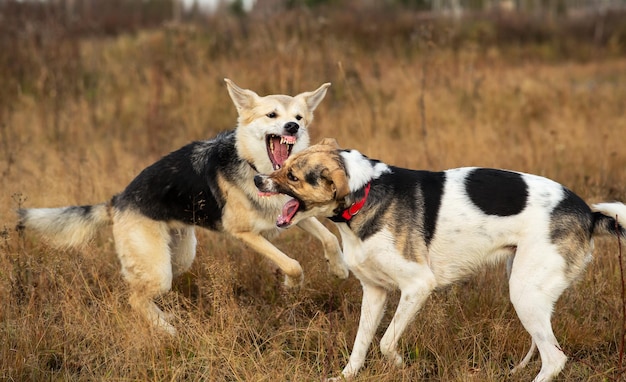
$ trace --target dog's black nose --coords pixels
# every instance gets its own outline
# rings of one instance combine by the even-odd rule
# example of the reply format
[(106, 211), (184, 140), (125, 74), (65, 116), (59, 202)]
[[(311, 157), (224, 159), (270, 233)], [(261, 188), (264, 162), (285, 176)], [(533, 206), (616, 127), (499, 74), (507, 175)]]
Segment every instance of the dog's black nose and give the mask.
[(259, 175), (258, 174), (254, 176), (254, 182), (256, 187), (259, 188), (261, 187), (263, 182), (263, 178)]
[(288, 133), (293, 134), (297, 133), (299, 129), (299, 125), (297, 123), (293, 122), (289, 122), (284, 125), (284, 128)]

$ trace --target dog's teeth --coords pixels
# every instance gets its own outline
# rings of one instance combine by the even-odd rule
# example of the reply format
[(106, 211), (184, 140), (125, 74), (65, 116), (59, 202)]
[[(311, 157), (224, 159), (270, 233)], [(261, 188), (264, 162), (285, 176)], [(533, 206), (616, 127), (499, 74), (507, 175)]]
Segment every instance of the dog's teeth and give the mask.
[(285, 136), (281, 136), (280, 143), (283, 144), (286, 142), (285, 138), (283, 137)]

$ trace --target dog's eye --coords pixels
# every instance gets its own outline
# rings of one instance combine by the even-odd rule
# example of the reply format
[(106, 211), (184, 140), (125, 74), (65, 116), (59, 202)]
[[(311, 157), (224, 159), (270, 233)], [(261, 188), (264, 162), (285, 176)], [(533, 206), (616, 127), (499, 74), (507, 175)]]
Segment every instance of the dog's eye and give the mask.
[(277, 116), (276, 112), (271, 112), (265, 115), (269, 118), (273, 118), (272, 119), (277, 117)]
[(293, 174), (290, 170), (287, 174), (287, 178), (291, 181), (294, 182), (298, 181), (298, 178), (295, 176)]
[(302, 117), (301, 115), (296, 115), (295, 119), (299, 121), (303, 118)]

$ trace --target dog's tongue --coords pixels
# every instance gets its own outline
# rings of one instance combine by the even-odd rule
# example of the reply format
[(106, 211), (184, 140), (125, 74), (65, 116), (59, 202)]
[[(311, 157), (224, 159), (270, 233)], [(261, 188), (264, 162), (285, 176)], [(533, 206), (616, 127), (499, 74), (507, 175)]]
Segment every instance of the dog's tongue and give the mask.
[(283, 206), (282, 213), (278, 217), (276, 223), (277, 227), (285, 227), (291, 224), (291, 220), (298, 210), (299, 206), (299, 201), (296, 199), (291, 199)]
[(281, 166), (282, 166), (289, 155), (289, 149), (288, 144), (292, 145), (296, 143), (296, 137), (292, 136), (276, 136), (271, 138), (273, 150), (271, 152), (272, 158), (272, 162)]

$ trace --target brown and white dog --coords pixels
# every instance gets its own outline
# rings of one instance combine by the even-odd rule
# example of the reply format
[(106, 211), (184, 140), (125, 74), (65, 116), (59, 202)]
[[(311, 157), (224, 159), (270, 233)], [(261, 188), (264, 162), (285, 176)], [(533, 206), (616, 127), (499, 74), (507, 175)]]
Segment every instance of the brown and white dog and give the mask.
[(279, 193), (291, 196), (276, 222), (279, 227), (286, 227), (312, 216), (328, 217), (337, 223), (343, 242), (343, 254), (348, 267), (362, 283), (363, 297), (359, 326), (350, 358), (339, 379), (353, 377), (363, 365), (367, 351), (382, 317), (388, 289), (400, 289), (401, 297), (393, 318), (380, 342), (381, 352), (398, 366), (403, 362), (396, 349), (399, 338), (433, 290), (450, 284), (473, 273), (481, 266), (504, 260), (510, 261), (509, 288), (511, 300), (520, 320), (532, 338), (531, 349), (514, 371), (525, 366), (538, 347), (543, 366), (534, 381), (549, 381), (562, 371), (567, 359), (554, 336), (550, 321), (554, 305), (561, 294), (581, 272), (592, 257), (594, 236), (608, 234), (626, 238), (626, 206), (621, 203), (602, 203), (590, 207), (570, 190), (551, 180), (533, 175), (496, 169), (478, 168), (460, 168), (439, 172), (417, 171), (390, 166), (368, 158), (357, 151), (340, 149), (334, 140), (325, 141), (290, 157), (282, 168), (269, 175), (257, 175), (254, 182), (263, 194)]
[[(195, 226), (228, 233), (274, 262), (284, 273), (286, 286), (299, 286), (304, 275), (299, 263), (282, 252), (267, 240), (279, 232), (275, 220), (287, 198), (262, 198), (253, 184), (256, 173), (268, 173), (281, 167), (288, 156), (307, 147), (309, 143), (308, 128), (313, 119), (313, 112), (323, 99), (330, 84), (324, 84), (314, 91), (301, 93), (295, 96), (281, 95), (260, 96), (250, 90), (242, 89), (226, 78), (227, 89), (239, 115), (237, 128), (220, 134), (213, 139), (193, 142), (165, 156), (144, 170), (120, 193), (107, 202), (93, 205), (20, 209), (18, 227), (35, 231), (57, 246), (64, 247), (77, 246), (89, 241), (98, 230), (111, 223), (117, 253), (122, 266), (122, 272), (130, 287), (129, 303), (153, 324), (172, 334), (176, 331), (152, 299), (170, 290), (173, 278), (189, 269), (196, 255)], [(321, 240), (331, 273), (343, 279), (348, 276), (337, 238), (314, 218), (302, 220), (298, 225)]]

